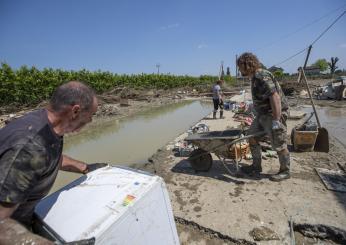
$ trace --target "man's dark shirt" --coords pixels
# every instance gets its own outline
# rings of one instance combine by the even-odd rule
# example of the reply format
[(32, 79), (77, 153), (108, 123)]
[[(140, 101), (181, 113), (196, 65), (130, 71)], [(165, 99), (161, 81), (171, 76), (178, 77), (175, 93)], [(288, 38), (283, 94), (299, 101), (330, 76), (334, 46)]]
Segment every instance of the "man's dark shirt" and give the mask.
[(44, 108), (30, 113), (9, 123), (6, 127), (0, 129), (0, 202), (11, 204), (20, 204), (11, 217), (16, 220), (26, 225), (30, 225), (35, 205), (48, 193), (54, 182), (59, 169), (59, 163), (62, 156), (63, 138), (55, 134), (51, 125), (48, 120), (47, 112)]

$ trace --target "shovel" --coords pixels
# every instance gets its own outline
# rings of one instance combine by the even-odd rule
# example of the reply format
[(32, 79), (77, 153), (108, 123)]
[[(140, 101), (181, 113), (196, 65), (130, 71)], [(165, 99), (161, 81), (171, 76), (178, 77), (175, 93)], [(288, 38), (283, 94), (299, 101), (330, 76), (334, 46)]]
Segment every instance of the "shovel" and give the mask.
[(320, 121), (314, 104), (311, 94), (308, 84), (307, 79), (305, 74), (304, 69), (300, 68), (300, 71), (303, 76), (303, 79), (305, 83), (314, 112), (314, 114), (315, 114), (318, 127), (318, 133), (314, 147), (314, 151), (320, 152), (324, 152), (328, 153), (329, 151), (329, 136), (327, 129), (321, 127)]

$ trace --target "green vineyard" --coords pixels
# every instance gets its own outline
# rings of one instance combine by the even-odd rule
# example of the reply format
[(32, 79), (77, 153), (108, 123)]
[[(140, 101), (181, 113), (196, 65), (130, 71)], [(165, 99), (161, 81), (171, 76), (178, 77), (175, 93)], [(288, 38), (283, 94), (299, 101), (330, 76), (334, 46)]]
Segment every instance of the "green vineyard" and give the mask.
[[(14, 70), (7, 63), (2, 63), (0, 69), (0, 105), (4, 105), (14, 103), (22, 105), (29, 104), (35, 104), (49, 98), (56, 87), (65, 82), (73, 80), (83, 81), (94, 89), (98, 94), (108, 91), (117, 86), (125, 86), (138, 89), (169, 89), (181, 87), (193, 87), (197, 85), (207, 84), (211, 84), (218, 78), (214, 76), (203, 75), (198, 77), (186, 76), (179, 76), (168, 74), (153, 74), (121, 75), (109, 72), (99, 71), (92, 72), (84, 69), (77, 71), (69, 71), (57, 69), (46, 68), (42, 70), (32, 67), (23, 66), (18, 69)], [(227, 82), (232, 82), (232, 77), (226, 77)]]

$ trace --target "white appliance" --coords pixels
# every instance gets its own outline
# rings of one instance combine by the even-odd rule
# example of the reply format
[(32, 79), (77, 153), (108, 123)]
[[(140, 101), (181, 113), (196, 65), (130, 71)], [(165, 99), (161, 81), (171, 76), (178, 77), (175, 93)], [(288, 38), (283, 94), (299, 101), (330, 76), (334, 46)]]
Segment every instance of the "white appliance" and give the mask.
[(45, 229), (52, 233), (63, 242), (69, 242), (94, 237), (96, 240), (95, 244), (130, 245), (164, 245), (179, 244), (179, 240), (168, 193), (164, 181), (159, 177), (144, 172), (122, 167), (114, 167), (110, 166), (96, 170), (81, 177), (65, 187), (41, 200), (35, 209), (35, 213)]

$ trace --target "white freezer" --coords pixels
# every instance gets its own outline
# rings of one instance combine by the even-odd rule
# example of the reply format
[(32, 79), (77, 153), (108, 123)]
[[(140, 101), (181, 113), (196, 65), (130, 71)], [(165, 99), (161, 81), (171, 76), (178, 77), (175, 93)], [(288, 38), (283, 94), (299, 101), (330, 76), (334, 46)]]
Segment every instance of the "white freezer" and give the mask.
[(96, 244), (138, 245), (149, 244), (147, 245), (179, 244), (177, 232), (169, 197), (164, 182), (160, 177), (151, 175), (143, 172), (120, 167), (105, 167), (92, 172), (80, 178), (56, 192), (46, 197), (37, 205), (35, 212), (39, 219), (48, 230), (53, 231), (58, 238), (66, 242), (94, 237), (96, 238)]

